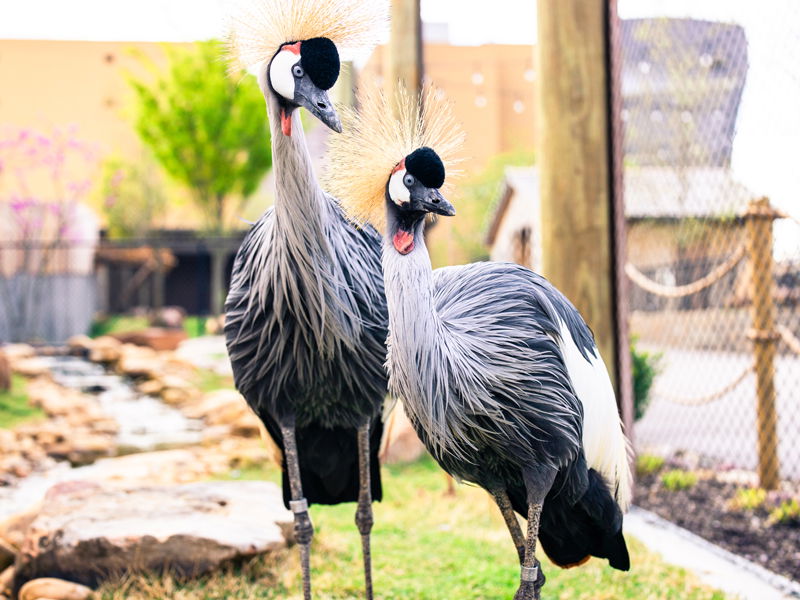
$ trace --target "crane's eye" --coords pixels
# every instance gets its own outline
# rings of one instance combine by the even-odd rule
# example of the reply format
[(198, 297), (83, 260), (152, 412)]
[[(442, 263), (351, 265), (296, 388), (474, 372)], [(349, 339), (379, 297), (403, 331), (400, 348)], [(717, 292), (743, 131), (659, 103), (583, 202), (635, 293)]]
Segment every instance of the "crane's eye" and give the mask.
[(403, 179), (404, 184), (409, 188), (414, 185), (415, 181), (415, 179), (413, 175), (406, 173)]
[(302, 78), (304, 74), (304, 70), (303, 69), (299, 64), (297, 64), (293, 66), (292, 71), (293, 75), (297, 78)]

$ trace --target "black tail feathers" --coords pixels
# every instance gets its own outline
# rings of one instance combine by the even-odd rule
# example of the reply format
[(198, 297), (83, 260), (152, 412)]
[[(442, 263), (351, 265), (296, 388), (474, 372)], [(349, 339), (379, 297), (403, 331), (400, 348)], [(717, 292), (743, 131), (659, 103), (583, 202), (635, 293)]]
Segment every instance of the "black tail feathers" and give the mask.
[[(547, 497), (542, 513), (539, 535), (539, 539), (545, 552), (554, 563), (565, 568), (582, 564), (591, 556), (608, 559), (610, 565), (616, 569), (626, 571), (630, 569), (630, 560), (625, 540), (622, 533), (622, 513), (601, 476), (591, 468), (588, 472), (588, 487), (578, 501), (572, 504), (567, 495), (556, 491)], [(524, 516), (526, 512), (524, 489), (509, 491), (515, 510)]]
[[(341, 427), (327, 428), (316, 425), (296, 429), (296, 436), (303, 494), (310, 504), (325, 504), (329, 505), (358, 500), (360, 484), (358, 456), (357, 429)], [(380, 475), (379, 452), (383, 426), (380, 420), (376, 418), (370, 430), (370, 477), (372, 501), (382, 500), (382, 488)], [(284, 459), (282, 482), (284, 504), (288, 508), (288, 503), (292, 496)], [(265, 418), (265, 424), (270, 434), (283, 451), (283, 445), (279, 428), (275, 422), (268, 423)]]

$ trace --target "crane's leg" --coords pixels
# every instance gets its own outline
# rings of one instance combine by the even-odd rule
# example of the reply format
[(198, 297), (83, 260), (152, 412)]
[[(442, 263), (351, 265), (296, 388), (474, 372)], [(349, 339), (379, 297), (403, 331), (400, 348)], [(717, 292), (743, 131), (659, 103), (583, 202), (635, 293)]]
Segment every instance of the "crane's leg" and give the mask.
[(523, 476), (527, 490), (528, 510), (527, 537), (525, 545), (525, 554), (521, 570), (521, 584), (513, 600), (539, 600), (541, 589), (545, 582), (539, 561), (536, 559), (535, 552), (538, 536), (542, 508), (545, 498), (551, 487), (556, 475), (555, 469), (539, 465), (534, 467), (527, 467), (523, 469)]
[(282, 435), (291, 494), (290, 508), (294, 514), (294, 534), (300, 549), (304, 600), (311, 600), (310, 559), (310, 546), (314, 530), (308, 511), (308, 502), (303, 496), (294, 424), (287, 426), (281, 425), (281, 431)]
[(370, 466), (370, 425), (368, 421), (358, 429), (358, 441), (360, 489), (355, 521), (361, 535), (364, 566), (366, 594), (367, 600), (373, 600), (370, 534), (374, 522), (372, 508)]
[(491, 494), (495, 500), (501, 512), (518, 553), (521, 566), (525, 558), (525, 538), (516, 515), (514, 511), (506, 489), (502, 488), (491, 490)]

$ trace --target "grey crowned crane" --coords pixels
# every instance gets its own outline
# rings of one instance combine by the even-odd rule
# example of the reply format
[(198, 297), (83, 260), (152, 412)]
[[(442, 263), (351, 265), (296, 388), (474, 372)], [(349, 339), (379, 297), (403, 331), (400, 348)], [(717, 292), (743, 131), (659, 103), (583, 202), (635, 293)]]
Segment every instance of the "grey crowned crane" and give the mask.
[(282, 452), (284, 504), (293, 511), (295, 535), (300, 548), (304, 598), (311, 598), (309, 557), (313, 528), (307, 509), (310, 503), (330, 504), (357, 501), (356, 522), (362, 537), (367, 598), (372, 598), (370, 535), (373, 520), (371, 503), (382, 495), (378, 460), (387, 377), (383, 366), (388, 323), (380, 265), (381, 238), (373, 228), (356, 228), (343, 215), (338, 203), (320, 188), (305, 141), (298, 108), (303, 107), (337, 133), (342, 127), (326, 91), (338, 78), (340, 64), (337, 46), (358, 49), (373, 44), (388, 19), (384, 1), (332, 0), (251, 0), (240, 5), (230, 18), (229, 35), (230, 51), (242, 66), (255, 73), (265, 97), (272, 134), (273, 167), (276, 185), (275, 203), (249, 231), (237, 254), (226, 304), (225, 336), (237, 387)]
[[(563, 567), (580, 565), (591, 556), (606, 558), (614, 569), (629, 570), (629, 557), (622, 531), (622, 513), (630, 501), (629, 445), (623, 433), (610, 380), (589, 329), (573, 305), (544, 278), (514, 263), (484, 262), (432, 270), (423, 234), (424, 222), (430, 214), (450, 216), (456, 212), (439, 190), (445, 181), (445, 164), (451, 164), (460, 137), (447, 103), (429, 89), (422, 100), (422, 113), (417, 117), (417, 101), (400, 93), (401, 119), (390, 119), (388, 101), (373, 91), (362, 103), (362, 114), (345, 113), (346, 133), (335, 139), (330, 150), (330, 184), (347, 212), (358, 222), (372, 222), (384, 231), (382, 264), (389, 315), (388, 366), (390, 392), (401, 399), (418, 434), (437, 462), (457, 479), (480, 485), (493, 496), (505, 520), (521, 561), (521, 581), (515, 599), (538, 598), (544, 579), (535, 552), (537, 538), (552, 561)], [(527, 519), (527, 539), (523, 534), (514, 511)]]

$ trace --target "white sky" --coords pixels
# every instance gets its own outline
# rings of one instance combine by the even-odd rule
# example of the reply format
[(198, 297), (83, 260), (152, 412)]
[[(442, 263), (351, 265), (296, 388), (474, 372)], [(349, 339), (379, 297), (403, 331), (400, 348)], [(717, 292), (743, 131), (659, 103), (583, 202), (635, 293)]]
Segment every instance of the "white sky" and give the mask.
[[(749, 43), (750, 69), (739, 116), (738, 133), (734, 146), (734, 171), (737, 177), (755, 193), (768, 195), (785, 210), (800, 216), (800, 167), (798, 163), (800, 140), (800, 0), (618, 0), (620, 16), (624, 18), (662, 16), (702, 18), (735, 22), (744, 26)], [(227, 0), (0, 0), (0, 38), (179, 41), (208, 38), (218, 35)], [(468, 45), (487, 43), (534, 43), (536, 36), (535, 0), (422, 0), (422, 16), (425, 21), (448, 23), (450, 41), (455, 44)], [(800, 228), (786, 229), (784, 240), (789, 235), (795, 252), (800, 251)]]

